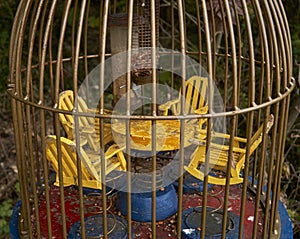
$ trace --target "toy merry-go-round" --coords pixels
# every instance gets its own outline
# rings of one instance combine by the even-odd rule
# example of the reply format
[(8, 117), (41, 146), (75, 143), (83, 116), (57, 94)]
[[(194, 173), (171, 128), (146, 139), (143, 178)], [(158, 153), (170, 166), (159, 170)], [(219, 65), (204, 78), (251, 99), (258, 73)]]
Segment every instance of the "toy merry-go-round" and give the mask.
[(295, 85), (292, 75), (291, 45), (288, 24), (281, 1), (226, 1), (198, 0), (193, 1), (141, 0), (116, 1), (72, 0), (20, 1), (12, 30), (9, 61), (10, 69), (8, 92), (11, 97), (20, 190), (20, 200), (14, 210), (11, 220), (11, 238), (197, 238), (292, 238), (291, 222), (280, 199), (280, 187), (290, 95)]

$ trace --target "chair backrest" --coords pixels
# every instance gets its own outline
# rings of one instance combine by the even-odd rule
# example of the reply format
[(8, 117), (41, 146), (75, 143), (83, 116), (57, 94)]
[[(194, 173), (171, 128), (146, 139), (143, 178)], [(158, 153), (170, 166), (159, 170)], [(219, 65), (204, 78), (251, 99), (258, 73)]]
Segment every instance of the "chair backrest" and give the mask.
[[(117, 145), (113, 143), (106, 151), (104, 155), (105, 165), (105, 175), (109, 174), (111, 172), (116, 169), (121, 170), (119, 171), (124, 171), (127, 169), (126, 166), (126, 161), (122, 150), (126, 147), (121, 148)], [(90, 173), (90, 175), (94, 178), (99, 182), (101, 181), (101, 165), (100, 154), (95, 154), (92, 152), (89, 153), (84, 150), (80, 150), (80, 156), (87, 169)]]
[[(68, 139), (74, 140), (74, 115), (69, 113), (74, 110), (74, 95), (73, 91), (69, 90), (68, 90), (61, 92), (59, 96), (59, 109), (61, 109), (69, 112), (59, 114), (59, 118), (65, 131), (66, 131)], [(79, 130), (89, 129), (89, 132), (92, 133), (96, 134), (95, 127), (96, 122), (94, 117), (92, 113), (91, 112), (91, 117), (83, 116), (78, 116)], [(90, 112), (85, 102), (81, 97), (77, 97), (77, 112), (83, 112), (87, 113)]]
[(193, 76), (186, 81), (185, 108), (185, 113), (187, 114), (191, 114), (195, 113), (195, 111), (200, 109), (207, 105), (207, 97), (208, 79), (203, 77), (195, 76)]
[[(263, 131), (264, 125), (263, 123), (251, 138), (250, 142), (250, 146), (249, 155), (251, 155), (257, 148), (260, 144), (262, 140), (263, 136)], [(244, 164), (245, 163), (246, 149), (245, 147), (244, 150), (245, 153), (241, 154), (240, 153), (239, 159), (237, 163), (236, 168), (240, 171)], [(268, 131), (272, 128), (274, 121), (274, 116), (271, 114), (268, 119), (266, 133), (270, 132)]]
[[(207, 100), (208, 96), (208, 78), (196, 76), (192, 76), (186, 81), (185, 108), (185, 113), (188, 114), (206, 114), (208, 111), (208, 104)], [(191, 120), (190, 123), (197, 123), (198, 127), (199, 133), (197, 137), (200, 139), (202, 139), (206, 138), (206, 125), (207, 120), (205, 118), (201, 118), (197, 120)], [(180, 102), (178, 105), (178, 112), (180, 112)], [(203, 130), (205, 130), (204, 134), (202, 129)]]
[[(50, 135), (46, 137), (46, 156), (48, 161), (50, 161), (54, 169), (57, 173), (56, 181), (55, 185), (60, 185), (58, 176), (59, 168), (58, 166), (60, 157), (62, 161), (62, 169), (64, 184), (64, 186), (76, 185), (78, 184), (77, 163), (77, 154), (81, 161), (81, 167), (83, 186), (97, 188), (101, 188), (101, 158), (100, 154), (96, 154), (92, 152), (88, 154), (81, 146), (79, 151), (76, 150), (76, 146), (74, 142), (64, 137), (60, 137), (60, 142), (55, 135)], [(126, 161), (122, 151), (123, 149), (114, 144), (108, 148), (104, 155), (105, 165), (105, 176), (111, 172), (116, 169), (124, 171), (126, 170)], [(60, 144), (60, 147), (57, 146)]]
[(84, 117), (86, 116), (79, 117), (80, 122), (82, 126), (86, 127), (87, 126), (95, 126), (96, 123), (94, 115), (96, 112), (96, 110), (92, 111), (93, 110), (89, 109), (86, 103), (82, 97), (78, 96), (77, 97), (77, 111), (80, 112), (91, 113), (91, 116), (89, 117)]
[[(203, 107), (207, 106), (207, 97), (208, 79), (204, 77), (195, 76), (191, 76), (186, 82), (185, 87), (185, 97), (184, 101), (185, 105), (185, 113), (188, 114), (195, 114), (196, 111), (199, 110), (203, 109)], [(175, 106), (171, 108), (171, 110), (175, 116), (180, 114), (181, 106), (180, 99), (181, 101), (181, 91), (180, 89), (179, 95), (179, 99), (176, 105), (173, 105)]]
[(159, 106), (159, 109), (163, 115), (167, 115), (170, 113), (173, 115), (180, 115), (181, 111), (181, 100), (185, 101), (184, 102), (185, 114), (206, 114), (208, 110), (208, 78), (197, 76), (193, 76), (185, 81), (185, 95), (183, 100), (182, 97), (182, 89), (180, 89), (179, 96), (175, 99), (170, 100)]
[(74, 121), (73, 116), (70, 112), (74, 111), (73, 110), (74, 106), (74, 96), (73, 91), (69, 90), (67, 90), (62, 92), (61, 92), (59, 96), (59, 109), (61, 109), (69, 112), (63, 113), (59, 113), (59, 119), (67, 135), (68, 139), (72, 140), (74, 139), (73, 130)]
[[(250, 143), (251, 147), (250, 148), (250, 156), (253, 152), (258, 146), (261, 142), (263, 137), (263, 131), (264, 125), (263, 123), (252, 137)], [(267, 127), (266, 132), (267, 134), (272, 127), (274, 122), (274, 116), (271, 114), (268, 119), (267, 123)]]

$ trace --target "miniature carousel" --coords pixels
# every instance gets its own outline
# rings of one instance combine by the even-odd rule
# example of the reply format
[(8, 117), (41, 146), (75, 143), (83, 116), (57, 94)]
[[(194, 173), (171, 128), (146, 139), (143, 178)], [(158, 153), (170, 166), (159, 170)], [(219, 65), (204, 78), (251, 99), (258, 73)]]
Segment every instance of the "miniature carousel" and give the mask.
[(280, 199), (280, 187), (290, 95), (296, 83), (292, 76), (291, 45), (288, 24), (281, 1), (256, 1), (236, 0), (224, 1), (204, 0), (200, 1), (134, 0), (123, 1), (65, 0), (41, 1), (21, 0), (16, 14), (11, 36), (10, 55), (10, 74), (8, 88), (12, 103), (20, 192), (20, 200), (14, 209), (11, 220), (11, 238), (142, 238), (292, 238), (291, 221)]

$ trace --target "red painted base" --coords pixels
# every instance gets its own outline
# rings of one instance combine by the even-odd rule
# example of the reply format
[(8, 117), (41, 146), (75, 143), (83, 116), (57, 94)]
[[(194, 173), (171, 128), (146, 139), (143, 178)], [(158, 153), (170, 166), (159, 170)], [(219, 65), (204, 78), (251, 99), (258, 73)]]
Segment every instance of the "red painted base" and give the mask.
[[(253, 234), (252, 230), (253, 230), (254, 211), (255, 205), (255, 195), (248, 191), (245, 209), (244, 226), (244, 239), (251, 239)], [(170, 218), (164, 221), (160, 221), (156, 223), (157, 233), (157, 238), (168, 238), (175, 239), (177, 231), (177, 219), (176, 214)], [(235, 214), (239, 216), (240, 214), (240, 207), (242, 191), (240, 185), (234, 185), (236, 186), (231, 186), (230, 190), (229, 203), (228, 210)], [(220, 186), (214, 186), (211, 192), (211, 196), (208, 196), (208, 200), (207, 207), (216, 208), (220, 208), (221, 211), (223, 207), (224, 187)], [(134, 229), (135, 233), (135, 238), (140, 239), (151, 238), (151, 223), (143, 223), (133, 222)], [(183, 195), (183, 210), (193, 207), (198, 207), (202, 205), (202, 196), (195, 194), (188, 195)], [(258, 227), (257, 238), (261, 238), (262, 234), (263, 226), (263, 213), (260, 209)]]
[[(51, 228), (52, 238), (63, 238), (62, 231), (63, 231), (62, 220), (61, 206), (60, 191), (59, 187), (51, 186), (49, 194), (50, 194), (50, 198)], [(79, 193), (76, 188), (71, 186), (72, 187), (64, 187), (64, 205), (66, 213), (66, 228), (68, 232), (73, 224), (79, 220), (80, 220), (80, 206), (78, 198), (79, 198)], [(99, 196), (95, 194), (94, 196), (88, 196), (84, 195), (84, 213), (85, 217), (97, 214), (102, 213), (101, 205), (102, 201)], [(39, 218), (41, 234), (41, 238), (48, 238), (48, 228), (46, 206), (46, 197), (44, 192), (39, 199)], [(34, 213), (31, 217), (34, 230), (36, 235), (36, 225), (37, 219)], [(109, 204), (112, 205), (112, 202)]]
[[(64, 190), (66, 217), (66, 227), (68, 232), (72, 225), (80, 219), (80, 207), (78, 197), (78, 190), (73, 187), (66, 187)], [(57, 239), (62, 238), (62, 226), (60, 196), (60, 192), (58, 187), (52, 186), (50, 188), (51, 206), (50, 204), (52, 237)], [(247, 197), (245, 209), (244, 226), (244, 230), (243, 234), (245, 239), (252, 238), (253, 223), (254, 217), (255, 195), (249, 191)], [(157, 238), (176, 238), (177, 228), (177, 215), (173, 215), (173, 216), (163, 221), (156, 222), (156, 230)], [(230, 187), (229, 202), (228, 210), (239, 216), (242, 191), (241, 186), (236, 185)], [(88, 196), (84, 195), (84, 211), (85, 217), (99, 213), (101, 213), (101, 205), (102, 200), (95, 196)], [(210, 193), (207, 206), (213, 208), (220, 208), (222, 211), (224, 194), (224, 187), (218, 186), (214, 186)], [(45, 193), (39, 198), (39, 218), (42, 237), (48, 238), (48, 234)], [(151, 238), (151, 223), (139, 222), (132, 221), (132, 224), (135, 234), (134, 238), (139, 239), (144, 239)], [(202, 196), (197, 194), (183, 195), (183, 210), (192, 207), (198, 207), (202, 205)], [(259, 210), (259, 214), (257, 238), (260, 239), (263, 225), (263, 210)], [(110, 211), (119, 215), (120, 214), (115, 207), (115, 202), (111, 202), (112, 204)], [(32, 224), (36, 232), (37, 218), (32, 214)]]

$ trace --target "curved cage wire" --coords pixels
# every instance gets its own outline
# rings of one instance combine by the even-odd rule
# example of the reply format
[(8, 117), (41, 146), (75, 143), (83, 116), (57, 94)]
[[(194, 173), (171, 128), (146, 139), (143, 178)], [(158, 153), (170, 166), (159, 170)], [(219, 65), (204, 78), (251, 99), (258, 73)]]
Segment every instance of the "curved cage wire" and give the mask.
[[(19, 235), (32, 238), (54, 236), (52, 198), (53, 177), (59, 180), (59, 202), (67, 201), (69, 195), (65, 190), (64, 154), (61, 137), (68, 138), (74, 145), (78, 159), (81, 158), (86, 142), (96, 135), (97, 141), (92, 147), (97, 148), (98, 160), (102, 170), (98, 171), (97, 189), (102, 189), (103, 234), (105, 239), (111, 233), (107, 225), (108, 197), (104, 189), (111, 187), (118, 189), (126, 187), (127, 238), (134, 238), (131, 206), (134, 175), (125, 173), (120, 188), (113, 184), (105, 183), (110, 174), (106, 175), (107, 160), (102, 160), (107, 151), (106, 140), (120, 147), (126, 162), (125, 169), (116, 172), (146, 172), (147, 186), (153, 197), (159, 196), (159, 190), (176, 180), (178, 191), (177, 216), (174, 224), (175, 229), (168, 234), (180, 239), (184, 232), (182, 225), (186, 198), (183, 196), (185, 170), (189, 171), (189, 164), (192, 159), (189, 146), (193, 149), (205, 147), (200, 235), (204, 238), (211, 195), (210, 152), (215, 142), (212, 141), (216, 135), (225, 135), (221, 144), (223, 150), (227, 143), (227, 158), (219, 182), (223, 191), (221, 200), (222, 220), (221, 234), (224, 236), (228, 231), (232, 182), (235, 182), (231, 175), (236, 173), (240, 199), (238, 237), (243, 239), (250, 188), (253, 195), (253, 226), (249, 238), (279, 237), (280, 220), (277, 219), (282, 165), (290, 94), (296, 84), (292, 77), (292, 54), (289, 27), (281, 1), (232, 0), (228, 1), (206, 0), (199, 1), (150, 1), (150, 0), (122, 1), (21, 0), (16, 14), (10, 41), (10, 77), (8, 91), (12, 100), (13, 118), (22, 204), (19, 217)], [(187, 81), (193, 76), (208, 79), (206, 105), (199, 110), (187, 110), (194, 103), (186, 103), (190, 96), (192, 102), (195, 93), (188, 93)], [(73, 183), (78, 191), (77, 197), (81, 209), (77, 219), (80, 220), (82, 237), (85, 238), (85, 217), (84, 204), (87, 196), (84, 192), (84, 167), (90, 168), (89, 162), (81, 164), (79, 159), (75, 165), (77, 177)], [(176, 171), (169, 183), (161, 182), (159, 164), (169, 155), (176, 162), (165, 169)], [(56, 135), (57, 171), (47, 158), (48, 135)], [(66, 238), (71, 227), (66, 204), (61, 203), (61, 235)], [(152, 238), (157, 238), (160, 232), (155, 222), (159, 212), (154, 209), (160, 202), (152, 200), (151, 228)], [(61, 106), (62, 92), (72, 91), (73, 109)], [(244, 160), (241, 165), (234, 165), (235, 148), (244, 149)], [(71, 117), (74, 124), (71, 128), (70, 137), (60, 116)], [(138, 128), (133, 134), (130, 130), (136, 126), (150, 127), (147, 137), (138, 135)], [(175, 127), (171, 133), (165, 128), (159, 128), (159, 122), (173, 121)], [(251, 139), (263, 124), (260, 141), (252, 153), (252, 145), (258, 141)], [(178, 98), (177, 110), (160, 106)], [(138, 144), (147, 138), (149, 141), (146, 148), (134, 148), (137, 138)], [(177, 139), (177, 143), (169, 143), (170, 148), (160, 148), (167, 141)], [(41, 197), (46, 205), (43, 219), (41, 215)], [(245, 138), (243, 147), (235, 142), (236, 137)], [(82, 110), (81, 100), (84, 100), (87, 108), (93, 108), (93, 111)], [(272, 116), (272, 127), (268, 127), (268, 122)], [(200, 105), (201, 97), (195, 101)], [(123, 124), (114, 127), (115, 122)], [(87, 120), (86, 126), (81, 119)], [(87, 158), (94, 157), (87, 153)]]

